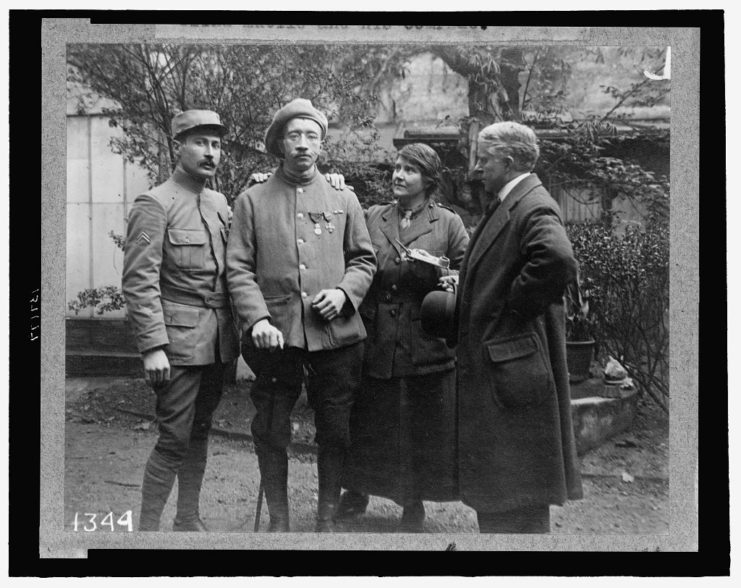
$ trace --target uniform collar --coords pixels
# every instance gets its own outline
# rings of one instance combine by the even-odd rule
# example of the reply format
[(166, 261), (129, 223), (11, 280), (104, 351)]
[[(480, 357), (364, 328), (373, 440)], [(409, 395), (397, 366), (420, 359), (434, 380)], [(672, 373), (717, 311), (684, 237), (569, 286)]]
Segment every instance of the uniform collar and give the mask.
[(297, 185), (306, 185), (312, 182), (316, 178), (318, 171), (316, 165), (313, 166), (303, 174), (299, 175), (293, 174), (287, 171), (282, 164), (278, 169), (278, 175), (285, 181), (290, 184)]
[(183, 170), (179, 167), (176, 167), (171, 177), (174, 182), (188, 191), (197, 194), (201, 193), (205, 187), (205, 181), (195, 178)]

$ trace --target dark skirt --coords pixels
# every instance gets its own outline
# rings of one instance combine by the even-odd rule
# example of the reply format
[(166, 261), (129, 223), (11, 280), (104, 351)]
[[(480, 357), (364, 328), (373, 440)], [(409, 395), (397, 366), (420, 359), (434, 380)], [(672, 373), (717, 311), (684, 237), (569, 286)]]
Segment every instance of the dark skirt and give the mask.
[(400, 504), (413, 500), (447, 501), (458, 500), (457, 480), (455, 370), (384, 380), (366, 377), (353, 407), (350, 426), (352, 444), (343, 473), (343, 487), (368, 494), (389, 498)]

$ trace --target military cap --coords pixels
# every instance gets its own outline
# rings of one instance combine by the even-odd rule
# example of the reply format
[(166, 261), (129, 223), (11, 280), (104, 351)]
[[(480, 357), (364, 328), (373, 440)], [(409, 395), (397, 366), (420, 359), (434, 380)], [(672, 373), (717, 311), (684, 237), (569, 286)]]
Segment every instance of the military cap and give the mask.
[(219, 115), (215, 112), (208, 110), (198, 110), (192, 109), (180, 113), (173, 117), (171, 126), (172, 130), (172, 137), (176, 137), (184, 132), (194, 128), (203, 126), (217, 128), (219, 134), (223, 135), (227, 132), (227, 128), (221, 123)]
[(279, 146), (283, 129), (286, 123), (294, 118), (307, 118), (314, 121), (321, 127), (322, 139), (326, 136), (328, 125), (327, 117), (321, 112), (314, 108), (310, 100), (297, 98), (287, 104), (276, 112), (271, 123), (266, 132), (265, 139), (265, 147), (268, 152), (279, 157), (283, 155)]

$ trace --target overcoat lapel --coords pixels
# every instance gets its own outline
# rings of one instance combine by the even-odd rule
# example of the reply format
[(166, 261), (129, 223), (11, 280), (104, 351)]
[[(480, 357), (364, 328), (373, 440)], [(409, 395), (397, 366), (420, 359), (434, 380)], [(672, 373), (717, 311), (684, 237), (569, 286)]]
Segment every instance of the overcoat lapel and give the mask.
[(484, 254), (496, 240), (510, 220), (510, 210), (514, 208), (522, 198), (535, 188), (542, 184), (536, 174), (530, 174), (513, 189), (485, 224), (472, 246), (466, 269), (469, 274)]

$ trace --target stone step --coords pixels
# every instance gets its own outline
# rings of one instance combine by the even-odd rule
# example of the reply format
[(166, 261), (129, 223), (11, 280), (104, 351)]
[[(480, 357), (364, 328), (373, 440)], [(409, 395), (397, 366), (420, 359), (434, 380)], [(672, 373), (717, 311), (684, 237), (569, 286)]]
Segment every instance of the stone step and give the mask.
[(66, 376), (128, 376), (143, 377), (142, 361), (139, 353), (132, 352), (102, 351), (95, 351), (87, 349), (68, 349), (66, 353)]
[(571, 385), (571, 399), (572, 417), (577, 448), (577, 453), (582, 454), (588, 450), (599, 446), (608, 439), (623, 431), (627, 430), (632, 424), (637, 408), (638, 394), (636, 388), (624, 389), (615, 385), (606, 385), (601, 378), (591, 378), (586, 381)]

